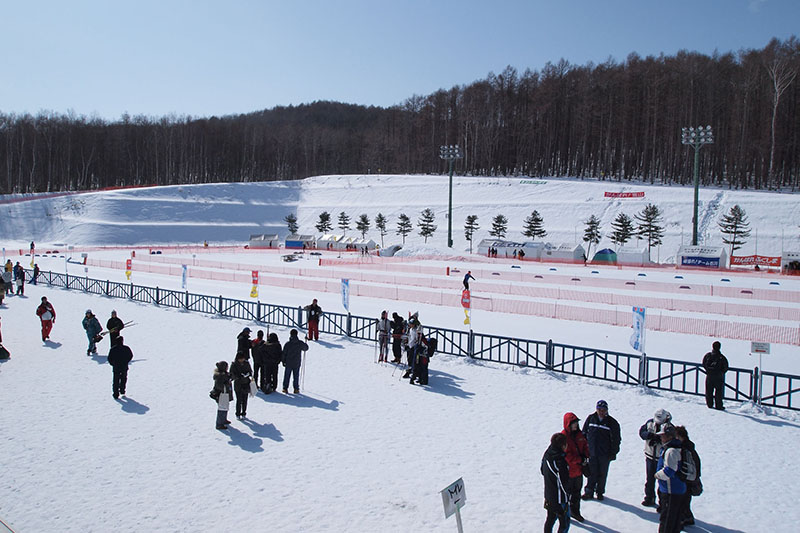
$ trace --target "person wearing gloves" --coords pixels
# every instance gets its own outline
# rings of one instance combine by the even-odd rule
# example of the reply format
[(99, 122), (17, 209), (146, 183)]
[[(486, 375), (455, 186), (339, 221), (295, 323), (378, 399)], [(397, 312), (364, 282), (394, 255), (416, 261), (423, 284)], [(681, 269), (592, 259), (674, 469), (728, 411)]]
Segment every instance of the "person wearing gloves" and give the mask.
[(219, 361), (216, 365), (215, 370), (213, 375), (214, 385), (211, 393), (211, 397), (216, 400), (218, 406), (216, 420), (216, 430), (228, 430), (227, 425), (231, 423), (227, 418), (230, 399), (232, 395), (231, 378), (228, 372), (228, 363), (225, 361)]
[(565, 459), (565, 454), (567, 447), (567, 437), (561, 433), (557, 433), (551, 436), (550, 445), (543, 456), (540, 469), (544, 479), (544, 506), (547, 511), (547, 516), (544, 528), (544, 533), (551, 533), (556, 520), (559, 522), (558, 533), (565, 533), (569, 528), (570, 523), (569, 506), (569, 495), (567, 489), (569, 482), (569, 468)]
[(563, 429), (561, 433), (567, 437), (567, 444), (565, 458), (569, 468), (569, 481), (567, 487), (567, 491), (570, 497), (570, 508), (571, 516), (579, 522), (583, 522), (584, 518), (581, 514), (580, 509), (583, 468), (588, 466), (589, 449), (586, 438), (580, 428), (579, 419), (573, 412), (566, 412), (563, 418)]
[(663, 409), (659, 409), (655, 412), (654, 416), (642, 425), (639, 431), (640, 438), (645, 441), (644, 448), (646, 463), (646, 480), (644, 488), (645, 497), (641, 505), (648, 507), (656, 507), (655, 482), (655, 475), (657, 464), (661, 451), (661, 442), (657, 434), (667, 425), (672, 426), (672, 418), (670, 413)]
[(124, 328), (124, 324), (122, 320), (117, 316), (117, 311), (112, 309), (111, 316), (107, 322), (106, 327), (109, 335), (110, 345), (113, 346), (116, 340), (120, 335), (121, 330)]
[(97, 354), (96, 344), (99, 335), (102, 330), (102, 326), (96, 316), (92, 313), (91, 309), (86, 309), (85, 316), (82, 321), (82, 325), (86, 333), (88, 340), (88, 344), (87, 355)]
[(598, 500), (603, 500), (610, 462), (614, 460), (619, 452), (621, 442), (620, 427), (617, 421), (608, 414), (608, 403), (604, 400), (599, 400), (596, 405), (596, 411), (588, 416), (583, 426), (583, 432), (588, 440), (589, 458), (589, 474), (582, 498), (588, 500), (593, 498), (595, 493)]
[(43, 342), (49, 339), (50, 334), (56, 318), (56, 314), (54, 308), (44, 295), (41, 297), (41, 303), (36, 310), (36, 315), (40, 318), (41, 324), (41, 334)]
[(655, 476), (658, 482), (658, 490), (661, 506), (659, 524), (659, 533), (679, 533), (682, 528), (682, 516), (687, 486), (678, 474), (681, 468), (681, 453), (682, 443), (676, 436), (676, 428), (671, 424), (665, 424), (657, 434), (662, 445), (661, 453), (658, 460)]
[(282, 352), (282, 362), (285, 368), (283, 382), (283, 393), (288, 393), (288, 388), (291, 375), (293, 377), (294, 394), (300, 393), (299, 384), (299, 377), (302, 360), (303, 352), (308, 350), (308, 345), (298, 338), (298, 332), (295, 328), (290, 331), (290, 339), (284, 346)]
[(253, 373), (252, 368), (243, 351), (236, 354), (235, 360), (230, 367), (230, 374), (233, 381), (233, 386), (236, 397), (236, 417), (239, 419), (246, 418), (247, 405), (250, 392), (250, 384), (252, 380)]

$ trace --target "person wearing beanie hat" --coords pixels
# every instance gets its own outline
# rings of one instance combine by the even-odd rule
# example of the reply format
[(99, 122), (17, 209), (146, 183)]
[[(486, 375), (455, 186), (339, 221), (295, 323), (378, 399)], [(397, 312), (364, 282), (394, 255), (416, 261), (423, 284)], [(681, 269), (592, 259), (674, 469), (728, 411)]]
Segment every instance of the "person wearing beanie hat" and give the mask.
[(85, 316), (82, 321), (82, 325), (86, 333), (89, 342), (87, 352), (89, 356), (97, 353), (96, 342), (101, 339), (100, 334), (102, 327), (96, 316), (92, 313), (91, 309), (86, 309)]
[(401, 364), (402, 352), (402, 347), (406, 326), (405, 320), (397, 313), (393, 311), (393, 320), (389, 322), (392, 332), (392, 350), (394, 358), (391, 362), (397, 364)]
[(718, 340), (712, 343), (712, 351), (705, 354), (702, 361), (702, 365), (706, 372), (705, 389), (705, 395), (708, 408), (713, 408), (719, 410), (724, 410), (723, 400), (725, 381), (725, 374), (729, 368), (729, 364), (727, 359), (721, 352), (721, 344)]
[(266, 380), (265, 359), (266, 343), (263, 330), (258, 330), (257, 334), (257, 338), (252, 341), (251, 349), (253, 360), (253, 379), (257, 385), (259, 390), (265, 391), (266, 387)]
[(582, 499), (587, 500), (592, 499), (596, 493), (597, 500), (603, 500), (610, 462), (615, 460), (620, 449), (621, 439), (621, 433), (619, 424), (613, 417), (608, 414), (608, 403), (604, 400), (599, 400), (596, 405), (596, 411), (588, 416), (583, 426), (583, 432), (587, 438), (589, 451), (589, 474)]
[(123, 322), (117, 315), (116, 309), (111, 311), (111, 316), (107, 322), (106, 327), (109, 334), (110, 345), (114, 347), (116, 340), (119, 337), (121, 330), (125, 327)]
[(682, 456), (682, 443), (676, 436), (676, 427), (671, 424), (664, 424), (657, 434), (662, 445), (662, 449), (657, 464), (655, 476), (658, 482), (659, 508), (660, 506), (659, 531), (670, 533), (678, 533), (682, 528), (681, 523), (683, 514), (687, 488), (685, 481), (679, 475)]
[(214, 385), (210, 396), (217, 401), (216, 429), (221, 430), (228, 430), (227, 425), (231, 423), (227, 418), (227, 413), (229, 409), (229, 404), (232, 393), (231, 378), (228, 372), (228, 363), (225, 361), (220, 361), (216, 363), (213, 375)]
[(298, 331), (295, 329), (290, 329), (290, 340), (284, 346), (282, 352), (282, 362), (285, 367), (283, 381), (283, 392), (288, 394), (288, 388), (291, 376), (293, 379), (294, 394), (300, 393), (299, 385), (300, 371), (303, 353), (308, 350), (308, 345), (298, 338)]
[(654, 414), (653, 418), (650, 419), (641, 426), (639, 432), (640, 438), (645, 441), (644, 448), (646, 463), (646, 480), (644, 488), (645, 496), (641, 504), (648, 507), (656, 507), (655, 480), (655, 473), (657, 468), (657, 464), (662, 448), (661, 441), (658, 435), (665, 427), (672, 426), (672, 418), (670, 413), (664, 409), (658, 409)]
[(237, 354), (244, 354), (246, 359), (250, 359), (251, 342), (250, 335), (251, 330), (246, 326), (237, 336)]
[(587, 440), (580, 428), (579, 419), (573, 412), (566, 412), (563, 418), (563, 433), (567, 438), (567, 445), (565, 458), (569, 468), (569, 483), (566, 490), (570, 495), (570, 512), (572, 517), (579, 522), (585, 521), (580, 511), (583, 466), (588, 463), (589, 452)]

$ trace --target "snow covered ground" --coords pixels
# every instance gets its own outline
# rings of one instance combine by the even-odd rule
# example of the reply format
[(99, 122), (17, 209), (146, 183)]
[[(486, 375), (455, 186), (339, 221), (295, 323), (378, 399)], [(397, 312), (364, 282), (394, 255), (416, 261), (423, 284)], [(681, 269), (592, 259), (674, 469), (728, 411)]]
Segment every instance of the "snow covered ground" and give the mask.
[[(800, 413), (729, 402), (727, 412), (708, 411), (702, 398), (647, 390), (548, 372), (471, 361), (439, 354), (433, 358), (429, 387), (410, 387), (390, 365), (375, 364), (374, 345), (325, 334), (309, 351), (302, 395), (260, 394), (249, 401), (248, 420), (234, 423), (226, 434), (213, 429), (216, 404), (208, 398), (214, 362), (233, 359), (236, 335), (247, 323), (28, 284), (25, 297), (10, 296), (0, 310), (4, 343), (13, 358), (0, 362), (0, 450), (0, 516), (20, 531), (207, 531), (231, 529), (317, 531), (453, 531), (456, 524), (444, 518), (439, 490), (463, 476), (468, 502), (462, 513), (466, 531), (509, 532), (540, 530), (544, 517), (539, 462), (553, 432), (560, 431), (563, 414), (572, 410), (583, 420), (602, 397), (622, 426), (622, 451), (611, 467), (606, 501), (583, 503), (584, 524), (573, 523), (573, 529), (600, 532), (656, 531), (657, 515), (641, 505), (644, 463), (638, 428), (658, 408), (670, 409), (677, 423), (686, 425), (703, 460), (704, 494), (692, 502), (700, 532), (794, 531), (799, 515), (789, 490), (771, 490), (779, 473), (794, 472), (800, 463), (791, 453), (800, 436)], [(319, 212), (347, 210), (353, 218), (364, 211), (415, 215), (435, 198), (446, 200), (446, 181), (439, 177), (323, 177), (291, 183), (209, 185), (95, 193), (3, 205), (2, 233), (9, 259), (27, 262), (11, 251), (35, 240), (39, 251), (69, 243), (126, 247), (88, 254), (90, 259), (120, 261), (129, 256), (128, 244), (245, 240), (250, 233), (285, 232), (282, 217), (293, 211), (310, 233)], [(692, 190), (550, 179), (546, 185), (522, 185), (519, 179), (458, 178), (456, 190), (473, 203), (455, 216), (456, 249), (466, 245), (460, 227), (466, 214), (479, 213), (484, 229), (500, 209), (517, 224), (535, 208), (544, 213), (547, 230), (571, 242), (574, 214), (586, 207), (586, 217), (604, 202), (601, 190), (647, 190), (641, 204), (610, 203), (603, 216), (608, 223), (618, 208), (632, 214), (648, 201), (680, 208)], [(473, 328), (478, 331), (630, 352), (630, 328), (474, 311)], [(111, 368), (104, 362), (108, 342), (101, 343), (99, 356), (86, 357), (86, 338), (79, 322), (88, 307), (105, 323), (112, 309), (137, 325), (122, 332), (134, 352), (126, 400), (111, 398)], [(796, 197), (784, 194), (701, 191), (702, 201), (739, 202), (759, 225), (759, 253), (780, 253), (780, 222), (796, 215)], [(465, 330), (461, 309), (375, 298), (351, 298), (352, 314), (377, 317), (381, 310), (418, 311), (425, 324)], [(698, 361), (713, 338), (648, 331), (648, 355)], [(297, 306), (317, 297), (325, 310), (343, 312), (340, 294), (260, 286), (261, 301)], [(249, 284), (189, 278), (188, 291), (248, 299)], [(774, 344), (764, 368), (797, 374), (800, 347)], [(58, 315), (51, 342), (42, 345), (34, 310), (43, 294), (55, 304)], [(202, 258), (270, 266), (281, 264), (278, 253), (211, 253)], [(723, 349), (734, 366), (752, 368), (748, 341), (723, 339)], [(68, 264), (70, 274), (124, 281), (122, 270)], [(765, 276), (729, 276), (732, 284), (758, 288), (777, 278), (787, 290), (799, 290), (792, 279)], [(136, 284), (180, 289), (180, 277), (133, 272)], [(65, 257), (36, 257), (41, 269), (64, 272)], [(445, 247), (422, 246), (421, 237), (409, 236), (409, 249), (447, 253)], [(719, 274), (685, 273), (691, 283), (719, 282)], [(636, 270), (601, 269), (599, 275), (610, 279), (636, 275)], [(470, 262), (428, 260), (425, 265), (482, 268)], [(674, 271), (647, 270), (648, 279), (672, 279)], [(672, 230), (663, 249), (678, 247), (680, 236)], [(436, 239), (442, 241), (447, 222), (440, 218)], [(525, 264), (526, 271), (550, 270), (548, 265)], [(490, 284), (482, 278), (474, 283), (477, 295)], [(563, 273), (584, 272), (583, 267), (558, 267)], [(285, 342), (288, 330), (272, 328)], [(298, 263), (315, 269), (310, 257)], [(450, 277), (456, 290), (461, 277)]]

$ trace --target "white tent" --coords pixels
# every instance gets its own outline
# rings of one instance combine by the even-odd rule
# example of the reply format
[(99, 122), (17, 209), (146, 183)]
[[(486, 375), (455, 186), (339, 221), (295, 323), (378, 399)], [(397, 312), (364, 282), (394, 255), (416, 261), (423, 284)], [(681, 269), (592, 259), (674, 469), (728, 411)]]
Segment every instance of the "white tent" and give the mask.
[(635, 247), (621, 247), (616, 251), (617, 257), (617, 264), (622, 265), (628, 265), (643, 266), (650, 263), (649, 249), (646, 247), (639, 248)]
[(279, 248), (279, 238), (277, 234), (251, 234), (249, 241), (249, 248)]
[(502, 245), (505, 241), (497, 239), (482, 239), (479, 243), (477, 249), (477, 253), (481, 255), (488, 255), (489, 249), (492, 248), (497, 248)]
[(542, 256), (542, 260), (548, 261), (548, 260), (568, 262), (583, 262), (585, 255), (585, 249), (579, 244), (575, 244), (563, 243), (555, 248), (546, 248)]
[(320, 249), (339, 249), (339, 243), (343, 240), (344, 236), (342, 235), (326, 234), (316, 240), (317, 248)]
[(725, 248), (718, 246), (702, 246), (684, 245), (679, 248), (677, 266), (682, 267), (717, 268), (726, 268), (728, 256)]
[(800, 252), (793, 252), (783, 251), (781, 259), (781, 273), (789, 273), (795, 275), (800, 275)]

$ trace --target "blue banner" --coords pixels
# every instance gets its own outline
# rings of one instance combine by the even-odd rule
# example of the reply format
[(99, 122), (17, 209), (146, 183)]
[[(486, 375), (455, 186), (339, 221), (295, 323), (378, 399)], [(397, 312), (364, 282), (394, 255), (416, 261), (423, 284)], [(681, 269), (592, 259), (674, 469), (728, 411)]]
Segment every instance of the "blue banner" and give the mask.
[(186, 290), (187, 284), (187, 265), (183, 264), (182, 267), (182, 276), (181, 287)]
[(630, 343), (634, 350), (644, 353), (645, 349), (644, 347), (645, 341), (645, 308), (641, 307), (632, 307), (633, 315), (633, 333), (630, 339)]
[(341, 281), (342, 303), (344, 308), (349, 312), (349, 279), (342, 279)]
[(698, 256), (691, 257), (685, 256), (681, 258), (681, 266), (695, 266), (708, 267), (719, 268), (720, 264), (720, 257), (696, 257)]

